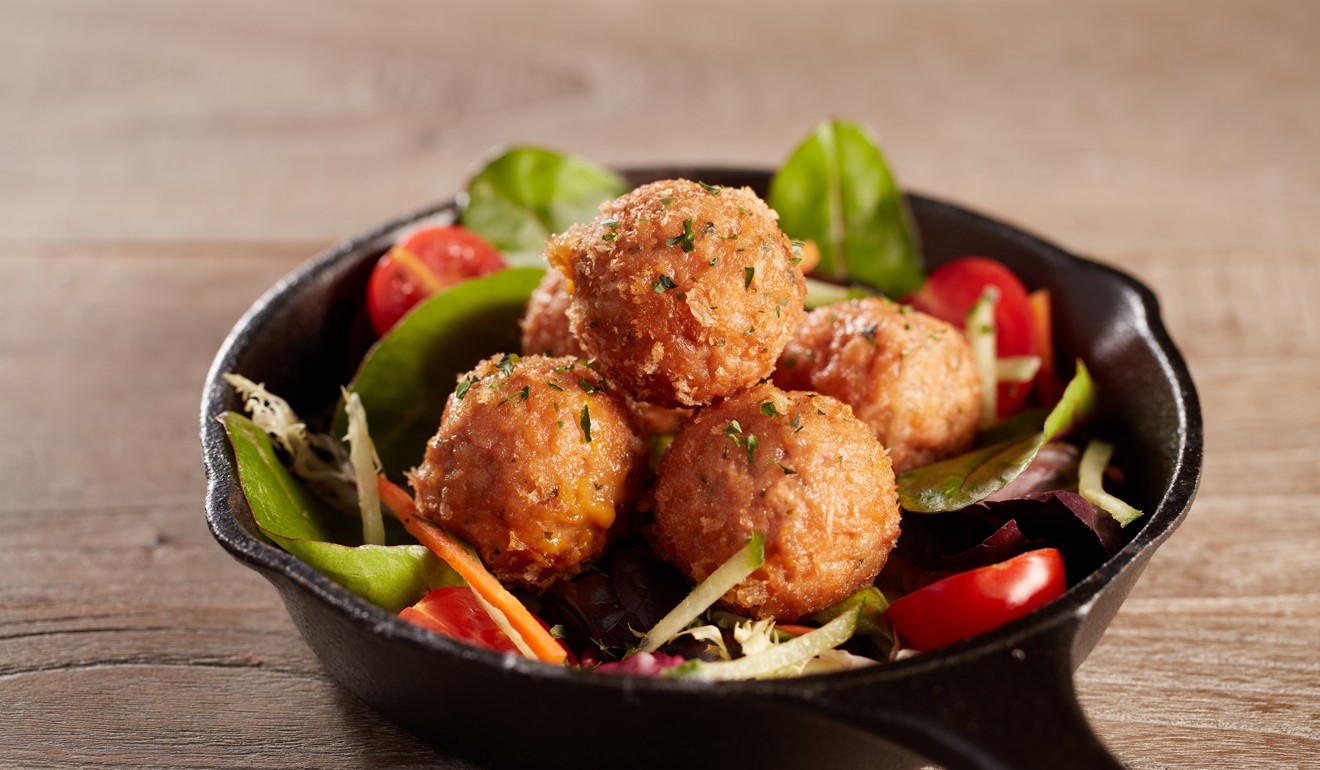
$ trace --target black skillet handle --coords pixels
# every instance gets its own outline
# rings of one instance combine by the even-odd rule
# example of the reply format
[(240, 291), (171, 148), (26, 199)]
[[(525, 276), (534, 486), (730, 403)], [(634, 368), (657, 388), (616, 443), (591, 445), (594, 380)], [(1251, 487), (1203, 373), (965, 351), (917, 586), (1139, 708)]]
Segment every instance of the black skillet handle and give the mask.
[(1075, 626), (1064, 628), (956, 657), (933, 657), (910, 676), (894, 679), (845, 677), (813, 689), (802, 698), (810, 711), (874, 734), (920, 754), (950, 770), (1122, 770), (1123, 766), (1094, 734), (1075, 696), (1070, 648)]

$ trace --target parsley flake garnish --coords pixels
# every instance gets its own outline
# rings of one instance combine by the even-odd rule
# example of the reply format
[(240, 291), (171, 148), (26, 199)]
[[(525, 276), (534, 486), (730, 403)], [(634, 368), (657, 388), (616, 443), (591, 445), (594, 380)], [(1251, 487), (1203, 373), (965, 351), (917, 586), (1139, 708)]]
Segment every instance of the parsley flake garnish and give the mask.
[(752, 266), (746, 266), (744, 269), (744, 287), (745, 289), (749, 288), (753, 281), (755, 274), (755, 268)]
[(719, 195), (722, 190), (722, 186), (711, 185), (704, 182), (698, 181), (698, 183), (702, 188), (713, 196)]
[(862, 335), (870, 344), (874, 346), (876, 345), (875, 336), (877, 329), (877, 325), (873, 324), (862, 331)]
[(759, 445), (759, 439), (753, 434), (748, 434), (745, 438), (744, 442), (747, 454), (747, 457), (749, 465), (753, 463), (754, 459), (754, 454)]
[(802, 264), (805, 260), (804, 254), (801, 241), (791, 241), (791, 246), (790, 250), (792, 255), (788, 259), (789, 265), (796, 266)]
[(754, 454), (759, 445), (759, 439), (753, 434), (749, 434), (743, 435), (741, 427), (737, 420), (732, 420), (726, 428), (724, 433), (732, 442), (737, 447), (744, 449), (747, 455), (747, 460), (750, 465), (754, 462)]
[(672, 205), (675, 199), (671, 196), (663, 196), (660, 200), (662, 206), (665, 207)]
[(782, 470), (785, 475), (795, 474), (796, 472), (793, 468), (777, 463), (778, 467)]
[(620, 233), (613, 231), (605, 233), (602, 237), (601, 240), (605, 242), (612, 242), (617, 241)]
[(692, 226), (692, 218), (686, 218), (683, 223), (684, 230), (682, 235), (676, 236), (666, 239), (666, 247), (681, 246), (683, 252), (690, 252), (694, 250), (694, 232)]
[(777, 417), (782, 416), (773, 401), (765, 401), (760, 406), (760, 412), (764, 415), (770, 417)]
[(581, 429), (585, 443), (589, 443), (592, 441), (591, 434), (591, 419), (588, 405), (584, 405), (580, 415), (579, 425)]
[(506, 352), (497, 365), (497, 369), (506, 377), (511, 376), (514, 367), (520, 359), (519, 354), (507, 354)]
[(530, 393), (530, 385), (525, 385), (519, 392), (519, 401), (525, 401), (529, 399)]
[(458, 400), (462, 400), (465, 397), (472, 385), (476, 384), (477, 380), (476, 378), (470, 378), (459, 382), (455, 391), (455, 396)]
[(603, 392), (603, 389), (596, 384), (585, 378), (582, 378), (578, 384), (583, 391), (589, 394), (599, 392)]
[(669, 289), (676, 288), (677, 284), (668, 276), (660, 273), (658, 279), (652, 284), (653, 290), (657, 293), (661, 293)]

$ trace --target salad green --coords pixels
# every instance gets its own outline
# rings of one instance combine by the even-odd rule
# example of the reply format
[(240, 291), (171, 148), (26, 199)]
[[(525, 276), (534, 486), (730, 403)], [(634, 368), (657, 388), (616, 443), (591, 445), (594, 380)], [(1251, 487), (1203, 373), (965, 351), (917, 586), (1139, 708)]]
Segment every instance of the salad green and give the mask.
[(627, 185), (618, 174), (584, 159), (540, 148), (522, 147), (505, 151), (485, 165), (470, 181), (463, 199), (462, 223), (503, 251), (511, 265), (544, 266), (538, 256), (548, 238), (592, 217), (601, 201), (617, 197), (627, 191)]
[(861, 284), (898, 299), (920, 286), (923, 272), (917, 236), (905, 200), (881, 151), (863, 127), (849, 121), (831, 120), (820, 123), (808, 139), (795, 150), (771, 182), (767, 203), (780, 215), (780, 226), (792, 237), (815, 242), (821, 253), (816, 274), (841, 283)]
[[(513, 268), (457, 285), (416, 308), (369, 350), (347, 390), (359, 396), (373, 425), (372, 436), (385, 474), (395, 481), (402, 481), (404, 471), (416, 465), (440, 418), (457, 376), (491, 352), (516, 350), (519, 346), (518, 325), (528, 298), (545, 271), (536, 267)], [(336, 416), (334, 433), (341, 436), (347, 429), (347, 419), (341, 404)]]

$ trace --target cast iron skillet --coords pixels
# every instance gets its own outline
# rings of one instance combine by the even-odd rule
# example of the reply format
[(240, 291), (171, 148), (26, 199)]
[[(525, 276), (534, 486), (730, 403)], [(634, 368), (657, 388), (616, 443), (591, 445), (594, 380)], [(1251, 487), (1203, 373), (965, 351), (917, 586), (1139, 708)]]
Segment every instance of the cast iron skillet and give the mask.
[[(375, 709), (448, 751), (490, 766), (637, 767), (915, 767), (926, 758), (950, 768), (1121, 768), (1091, 731), (1075, 697), (1072, 674), (1092, 649), (1156, 549), (1182, 520), (1195, 494), (1202, 461), (1202, 426), (1198, 400), (1187, 369), (1159, 319), (1156, 299), (1148, 289), (1124, 274), (1080, 258), (1012, 227), (946, 203), (914, 195), (910, 199), (930, 267), (968, 253), (994, 256), (1022, 275), (1030, 288), (1046, 287), (1053, 293), (1060, 360), (1079, 355), (1087, 362), (1101, 394), (1108, 436), (1117, 442), (1128, 473), (1132, 500), (1147, 513), (1133, 538), (1119, 553), (1049, 606), (996, 632), (908, 660), (858, 671), (790, 680), (709, 684), (601, 675), (559, 669), (454, 643), (413, 626), (366, 602), (257, 536), (250, 509), (238, 486), (233, 458), (217, 414), (241, 406), (219, 377), (231, 370), (265, 383), (305, 415), (328, 412), (362, 352), (356, 333), (370, 266), (399, 233), (422, 218), (453, 219), (454, 204), (444, 204), (395, 221), (335, 248), (278, 282), (238, 323), (213, 361), (201, 405), (201, 436), (208, 479), (207, 521), (220, 545), (274, 584), (307, 642), (335, 678)], [(766, 172), (700, 168), (633, 171), (633, 183), (680, 176), (723, 185), (749, 185), (763, 194), (770, 178)]]

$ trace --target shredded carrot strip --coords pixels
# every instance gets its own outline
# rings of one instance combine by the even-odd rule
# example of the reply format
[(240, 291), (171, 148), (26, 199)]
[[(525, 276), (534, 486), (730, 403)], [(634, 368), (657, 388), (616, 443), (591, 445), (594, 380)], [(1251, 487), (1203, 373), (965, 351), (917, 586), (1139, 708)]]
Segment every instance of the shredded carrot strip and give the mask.
[(792, 624), (776, 624), (774, 629), (795, 636), (800, 636), (815, 630), (816, 628), (807, 626)]
[(1054, 350), (1052, 332), (1051, 296), (1048, 290), (1040, 289), (1029, 294), (1028, 299), (1032, 317), (1037, 352), (1041, 362), (1036, 381), (1037, 392), (1042, 405), (1048, 407), (1056, 403), (1062, 394), (1062, 386), (1055, 372)]
[(562, 664), (567, 656), (566, 651), (517, 598), (512, 595), (484, 566), (435, 523), (425, 520), (419, 514), (410, 494), (383, 476), (378, 476), (378, 487), (381, 499), (393, 512), (408, 532), (450, 566), (487, 602), (504, 613), (510, 624), (540, 661), (553, 664)]

